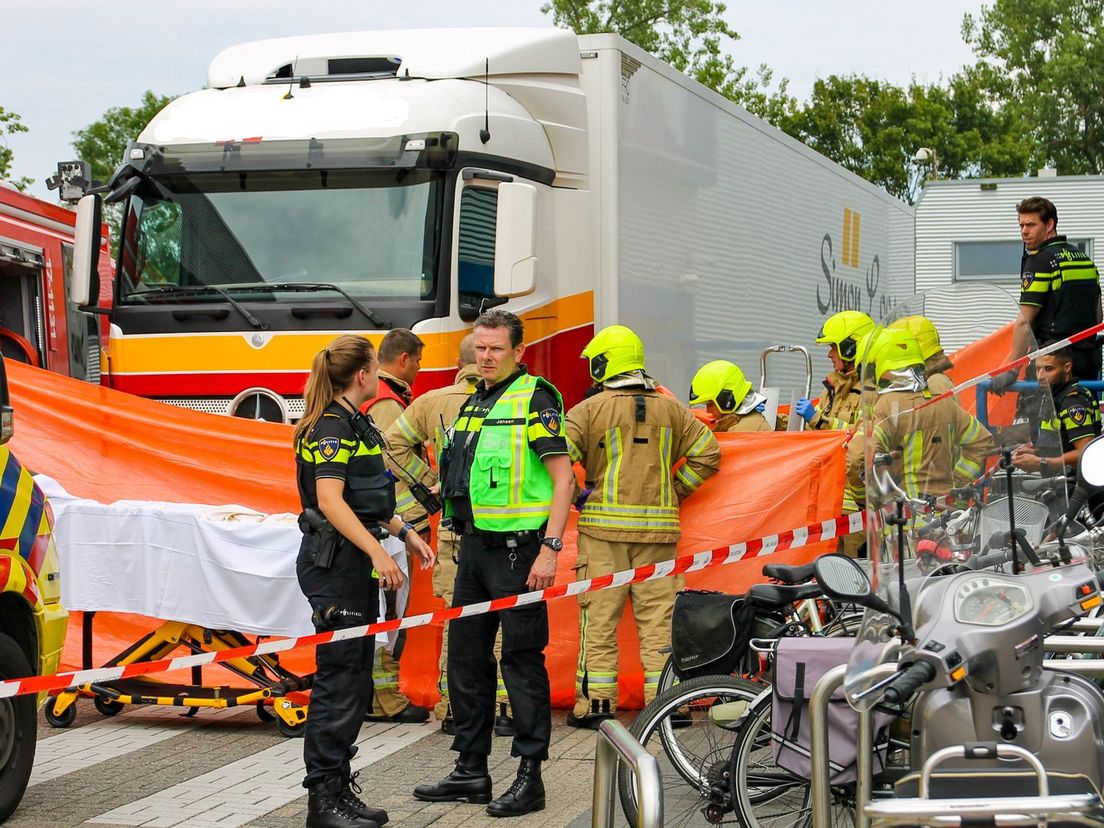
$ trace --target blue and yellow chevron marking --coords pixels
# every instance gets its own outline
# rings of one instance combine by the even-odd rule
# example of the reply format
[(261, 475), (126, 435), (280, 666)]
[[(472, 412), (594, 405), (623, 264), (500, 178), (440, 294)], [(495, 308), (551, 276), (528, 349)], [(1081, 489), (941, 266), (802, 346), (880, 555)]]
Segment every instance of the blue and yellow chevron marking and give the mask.
[(34, 483), (30, 474), (19, 462), (7, 447), (0, 447), (0, 464), (2, 468), (0, 475), (0, 541), (18, 539), (18, 551), (21, 557), (30, 562), (35, 541), (42, 528), (45, 508), (45, 499), (41, 491)]

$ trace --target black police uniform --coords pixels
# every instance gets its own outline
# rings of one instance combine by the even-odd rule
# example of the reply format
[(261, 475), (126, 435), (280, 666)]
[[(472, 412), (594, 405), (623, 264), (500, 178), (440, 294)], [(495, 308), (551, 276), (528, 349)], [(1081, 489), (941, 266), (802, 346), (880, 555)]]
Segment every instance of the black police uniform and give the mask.
[[(338, 773), (348, 780), (349, 764), (357, 749), (354, 745), (369, 701), (374, 645), (372, 636), (318, 646), (304, 748), (306, 775), (303, 785), (308, 788)], [(347, 409), (332, 402), (305, 440), (297, 448), (297, 480), (302, 507), (318, 509), (316, 480), (324, 477), (344, 480), (344, 499), (365, 525), (389, 521), (395, 513), (394, 484), (387, 475), (380, 447), (370, 447), (356, 437)], [(305, 536), (297, 560), (297, 575), (301, 589), (310, 602), (316, 631), (321, 632), (371, 624), (378, 618), (378, 582), (369, 556), (340, 535), (331, 568), (317, 567), (308, 549), (311, 536)]]
[[(547, 760), (551, 731), (550, 686), (543, 652), (549, 641), (547, 608), (544, 602), (451, 621), (448, 661), (448, 685), (455, 726), (452, 749), (462, 754), (490, 754), (498, 675), (493, 648), (500, 620), (502, 627), (501, 672), (510, 702), (516, 732), (512, 745), (512, 755), (540, 761)], [(454, 531), (462, 535), (452, 606), (456, 607), (529, 592), (526, 580), (539, 551), (543, 531), (487, 532), (475, 528), (467, 486), (479, 432), (458, 432), (448, 454), (441, 492), (451, 505)], [(538, 386), (530, 401), (529, 445), (541, 458), (568, 453), (566, 439), (559, 431), (563, 418), (562, 405), (548, 390)], [(479, 383), (457, 418), (483, 419), (509, 386), (526, 371), (523, 365), (517, 372), (489, 389)], [(539, 417), (540, 412), (557, 411), (557, 417)]]
[[(1072, 450), (1078, 441), (1097, 436), (1101, 433), (1101, 414), (1095, 397), (1078, 383), (1074, 381), (1053, 389), (1055, 416), (1050, 422), (1045, 421), (1040, 424), (1040, 455), (1054, 457)], [(1056, 474), (1064, 473), (1062, 468), (1054, 468), (1047, 471)]]
[[(1021, 263), (1021, 285), (1020, 304), (1038, 307), (1039, 311), (1032, 326), (1036, 342), (1041, 345), (1053, 340), (1065, 338), (1096, 324), (1101, 300), (1099, 273), (1090, 258), (1061, 235), (1048, 240), (1035, 252), (1024, 252)], [(1098, 379), (1101, 368), (1101, 350), (1095, 336), (1071, 345), (1074, 376), (1079, 379)]]

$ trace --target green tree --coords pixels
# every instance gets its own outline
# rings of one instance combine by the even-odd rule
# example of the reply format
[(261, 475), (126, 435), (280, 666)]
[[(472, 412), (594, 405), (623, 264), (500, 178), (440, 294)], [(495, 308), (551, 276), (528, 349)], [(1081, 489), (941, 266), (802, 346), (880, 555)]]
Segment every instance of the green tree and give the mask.
[(550, 0), (541, 7), (542, 13), (551, 14), (556, 25), (567, 27), (579, 34), (616, 33), (757, 115), (773, 123), (781, 119), (796, 102), (787, 94), (787, 81), (783, 78), (773, 90), (772, 71), (764, 64), (754, 71), (736, 64), (734, 58), (723, 49), (724, 42), (739, 40), (739, 35), (724, 19), (726, 4), (712, 0)]
[(917, 166), (912, 160), (918, 147), (936, 148), (940, 178), (1021, 175), (1027, 168), (1031, 144), (1017, 131), (1014, 119), (996, 107), (971, 69), (950, 78), (945, 85), (925, 85), (914, 82), (905, 88), (863, 76), (831, 76), (816, 81), (809, 100), (782, 119), (778, 126), (814, 149), (898, 197), (913, 204), (928, 170)]
[(1003, 100), (1026, 132), (1034, 138), (1033, 166), (1055, 165), (1064, 174), (1104, 173), (1104, 0), (996, 0), (992, 6), (983, 6), (979, 16), (965, 15), (962, 34), (979, 58), (978, 69), (991, 91)]
[(136, 107), (114, 107), (107, 110), (100, 119), (82, 129), (75, 132), (73, 146), (79, 158), (90, 165), (93, 179), (102, 182), (108, 181), (115, 169), (122, 161), (127, 143), (134, 140), (158, 112), (174, 99), (170, 96), (159, 96), (148, 90), (144, 94), (140, 105)]
[[(174, 99), (170, 96), (159, 96), (148, 90), (144, 94), (139, 107), (114, 107), (107, 110), (101, 118), (84, 128), (75, 132), (73, 146), (79, 158), (90, 165), (92, 179), (99, 183), (106, 183), (122, 160), (128, 143), (135, 140), (157, 113)], [(104, 220), (109, 224), (112, 256), (117, 255), (122, 217), (122, 205), (117, 203), (104, 206)]]
[[(21, 117), (17, 114), (0, 107), (0, 180), (9, 180), (14, 154), (3, 139), (4, 134), (10, 135), (29, 132), (28, 128), (22, 123)], [(24, 191), (34, 180), (22, 176), (18, 179), (10, 179), (11, 183), (20, 191)]]

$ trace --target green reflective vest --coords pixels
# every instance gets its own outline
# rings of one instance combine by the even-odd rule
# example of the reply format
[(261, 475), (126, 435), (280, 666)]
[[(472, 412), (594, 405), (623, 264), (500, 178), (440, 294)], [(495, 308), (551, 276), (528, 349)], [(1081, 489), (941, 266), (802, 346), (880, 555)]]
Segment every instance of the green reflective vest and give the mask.
[(482, 419), (465, 406), (456, 421), (456, 432), (478, 431), (479, 435), (469, 474), (469, 494), (475, 527), (485, 531), (506, 532), (539, 529), (547, 523), (553, 497), (553, 482), (540, 457), (529, 445), (530, 420), (539, 420), (539, 414), (530, 414), (531, 399), (539, 383), (552, 392), (562, 408), (562, 398), (554, 387), (541, 378), (524, 373), (508, 387)]

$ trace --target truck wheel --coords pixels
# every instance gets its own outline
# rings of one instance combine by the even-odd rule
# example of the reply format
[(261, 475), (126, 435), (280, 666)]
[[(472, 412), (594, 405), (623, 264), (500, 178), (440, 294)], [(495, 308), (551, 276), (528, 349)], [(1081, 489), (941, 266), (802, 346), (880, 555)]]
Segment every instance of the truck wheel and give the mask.
[[(37, 727), (36, 698), (34, 694), (28, 694), (0, 699), (0, 822), (6, 820), (18, 806), (27, 786), (35, 755)], [(33, 675), (24, 653), (11, 637), (0, 633), (0, 679), (11, 679)]]

